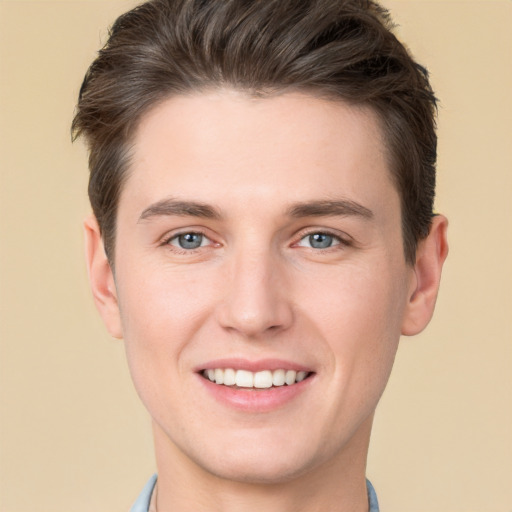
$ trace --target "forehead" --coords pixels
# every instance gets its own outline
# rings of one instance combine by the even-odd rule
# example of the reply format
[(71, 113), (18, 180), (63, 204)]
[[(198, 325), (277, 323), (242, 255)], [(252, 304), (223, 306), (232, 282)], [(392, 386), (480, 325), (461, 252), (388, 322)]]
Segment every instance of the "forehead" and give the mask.
[(216, 194), (232, 204), (251, 199), (302, 201), (315, 197), (327, 199), (332, 195), (342, 195), (360, 202), (378, 199), (380, 189), (393, 188), (387, 162), (386, 153), (377, 115), (369, 108), (350, 106), (343, 102), (326, 100), (302, 93), (288, 93), (272, 97), (256, 98), (230, 90), (173, 97), (156, 106), (143, 117), (135, 134), (129, 177), (120, 201), (120, 209), (124, 203), (143, 205), (161, 199), (166, 193), (207, 202)]

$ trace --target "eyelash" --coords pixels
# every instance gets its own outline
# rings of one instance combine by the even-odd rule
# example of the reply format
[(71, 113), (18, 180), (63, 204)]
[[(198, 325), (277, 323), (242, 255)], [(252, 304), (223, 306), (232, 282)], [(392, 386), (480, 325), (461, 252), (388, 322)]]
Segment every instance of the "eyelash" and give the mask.
[(344, 248), (349, 247), (354, 245), (353, 241), (347, 234), (345, 237), (340, 235), (339, 233), (335, 233), (327, 229), (311, 229), (309, 228), (305, 230), (300, 232), (297, 237), (298, 241), (293, 244), (294, 246), (298, 246), (303, 240), (314, 235), (325, 235), (333, 238), (337, 243), (326, 248), (304, 247), (307, 249), (314, 250), (312, 251), (325, 253), (337, 250), (341, 250)]
[[(165, 247), (171, 250), (175, 253), (185, 255), (190, 255), (194, 254), (201, 249), (205, 250), (204, 249), (212, 246), (219, 245), (212, 241), (210, 237), (204, 232), (200, 230), (188, 230), (175, 233), (164, 237), (160, 245)], [(189, 249), (181, 248), (177, 246), (171, 244), (172, 241), (179, 238), (180, 236), (184, 236), (186, 235), (199, 235), (207, 239), (210, 243), (205, 246), (201, 245), (198, 247), (193, 249)]]
[[(210, 237), (204, 232), (200, 230), (188, 230), (172, 234), (163, 238), (160, 245), (165, 247), (180, 255), (192, 255), (202, 249), (209, 248), (213, 246), (220, 246), (220, 244), (212, 241)], [(353, 241), (348, 237), (343, 237), (328, 230), (324, 229), (309, 229), (299, 233), (296, 241), (291, 245), (297, 247), (305, 239), (314, 235), (325, 235), (333, 238), (337, 243), (326, 248), (304, 247), (307, 249), (324, 253), (352, 246), (354, 245)], [(210, 243), (206, 245), (201, 245), (197, 248), (189, 249), (181, 248), (170, 243), (183, 235), (199, 235), (207, 239)]]

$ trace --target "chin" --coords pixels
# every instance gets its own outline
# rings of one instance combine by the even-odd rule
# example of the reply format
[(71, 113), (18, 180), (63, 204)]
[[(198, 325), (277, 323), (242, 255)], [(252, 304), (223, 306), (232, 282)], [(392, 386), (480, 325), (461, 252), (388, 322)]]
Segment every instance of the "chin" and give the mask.
[[(265, 438), (254, 436), (252, 439), (236, 442), (229, 438), (212, 446), (205, 446), (203, 450), (188, 455), (196, 464), (208, 473), (218, 478), (230, 481), (249, 484), (280, 484), (296, 479), (321, 463), (328, 456), (313, 448), (314, 443), (308, 443), (305, 439), (293, 441), (274, 438), (273, 442), (265, 442)], [(217, 445), (223, 448), (220, 450), (216, 449)]]
[(310, 465), (305, 461), (288, 461), (286, 456), (279, 455), (279, 457), (267, 458), (269, 457), (262, 458), (256, 457), (253, 459), (235, 458), (231, 457), (227, 460), (218, 461), (218, 464), (205, 464), (203, 467), (207, 472), (218, 478), (234, 482), (250, 484), (275, 485), (291, 481), (308, 472)]

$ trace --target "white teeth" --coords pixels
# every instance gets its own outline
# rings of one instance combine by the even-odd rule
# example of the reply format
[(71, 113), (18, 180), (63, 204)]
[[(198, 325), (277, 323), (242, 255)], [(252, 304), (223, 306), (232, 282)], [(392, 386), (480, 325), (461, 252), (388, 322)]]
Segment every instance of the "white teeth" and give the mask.
[(302, 371), (298, 371), (296, 377), (296, 382), (300, 382), (306, 378), (307, 372)]
[(275, 386), (283, 386), (285, 383), (285, 370), (277, 370), (273, 372), (272, 380), (272, 384)]
[(252, 372), (244, 370), (237, 370), (236, 375), (236, 385), (240, 387), (245, 387), (249, 388), (254, 386), (254, 375)]
[(288, 385), (295, 383), (296, 376), (296, 372), (293, 370), (289, 370), (287, 371), (286, 372), (285, 379), (285, 383)]
[(236, 381), (236, 374), (234, 370), (232, 369), (225, 369), (224, 372), (224, 385), (231, 386), (231, 385), (235, 385)]
[(218, 384), (223, 384), (224, 382), (224, 371), (221, 369), (215, 369), (214, 375), (215, 377), (215, 382)]
[(292, 385), (302, 381), (308, 376), (308, 372), (302, 371), (289, 370), (279, 369), (274, 371), (266, 370), (256, 372), (252, 372), (245, 370), (235, 370), (231, 368), (224, 369), (220, 368), (203, 370), (203, 376), (216, 384), (222, 384), (228, 386), (235, 386), (246, 388), (253, 388), (264, 389), (272, 387), (279, 387), (285, 385)]
[(272, 387), (272, 372), (270, 371), (261, 371), (254, 374), (254, 387), (257, 388), (268, 388)]

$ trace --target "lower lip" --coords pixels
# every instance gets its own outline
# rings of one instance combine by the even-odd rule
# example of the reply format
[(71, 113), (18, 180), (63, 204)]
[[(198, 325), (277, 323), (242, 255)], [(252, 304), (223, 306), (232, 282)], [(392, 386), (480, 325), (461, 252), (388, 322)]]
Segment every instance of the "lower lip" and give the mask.
[(214, 398), (225, 405), (242, 411), (255, 413), (264, 412), (269, 412), (281, 408), (291, 401), (295, 399), (309, 387), (314, 379), (313, 375), (300, 382), (294, 384), (290, 386), (286, 385), (282, 386), (263, 389), (247, 388), (239, 388), (221, 385), (216, 384), (198, 374), (198, 377), (207, 391), (212, 394)]

